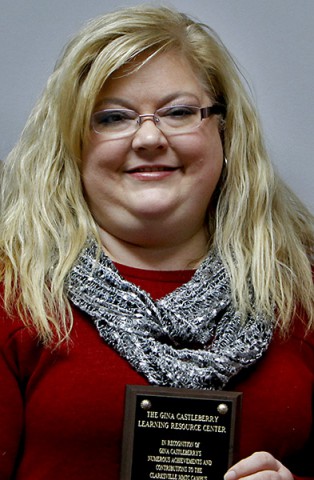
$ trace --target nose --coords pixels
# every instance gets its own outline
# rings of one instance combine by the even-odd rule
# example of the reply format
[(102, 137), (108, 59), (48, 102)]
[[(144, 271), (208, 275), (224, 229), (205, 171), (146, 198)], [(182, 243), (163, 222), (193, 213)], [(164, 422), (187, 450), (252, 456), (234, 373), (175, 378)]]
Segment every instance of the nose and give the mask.
[(168, 144), (166, 136), (162, 132), (156, 125), (153, 115), (149, 116), (142, 117), (138, 129), (134, 135), (132, 143), (132, 148), (135, 150), (158, 150), (166, 148)]

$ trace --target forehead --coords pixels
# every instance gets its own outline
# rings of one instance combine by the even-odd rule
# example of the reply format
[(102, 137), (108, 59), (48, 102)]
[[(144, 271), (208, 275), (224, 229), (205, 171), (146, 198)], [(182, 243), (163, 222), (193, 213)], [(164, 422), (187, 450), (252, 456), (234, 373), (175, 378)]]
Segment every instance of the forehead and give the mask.
[(144, 56), (138, 57), (129, 64), (116, 71), (105, 83), (97, 99), (97, 104), (116, 99), (131, 97), (140, 101), (147, 96), (151, 99), (163, 97), (195, 95), (201, 101), (204, 96), (209, 96), (202, 80), (200, 73), (196, 71), (186, 57), (181, 53), (174, 51), (168, 52), (162, 52), (150, 57)]

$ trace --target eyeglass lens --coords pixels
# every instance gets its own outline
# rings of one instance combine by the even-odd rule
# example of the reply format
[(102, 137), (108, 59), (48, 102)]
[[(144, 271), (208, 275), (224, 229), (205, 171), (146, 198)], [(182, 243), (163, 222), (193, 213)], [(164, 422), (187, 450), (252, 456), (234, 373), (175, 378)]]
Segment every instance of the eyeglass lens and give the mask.
[(217, 103), (213, 106), (204, 108), (187, 105), (180, 105), (162, 108), (157, 110), (154, 114), (147, 114), (139, 115), (136, 111), (125, 109), (107, 109), (94, 113), (92, 117), (92, 127), (96, 133), (109, 137), (114, 137), (134, 134), (141, 124), (146, 120), (152, 120), (161, 131), (166, 134), (176, 134), (186, 132), (198, 127), (204, 118), (208, 117), (213, 114), (220, 113), (216, 111)]

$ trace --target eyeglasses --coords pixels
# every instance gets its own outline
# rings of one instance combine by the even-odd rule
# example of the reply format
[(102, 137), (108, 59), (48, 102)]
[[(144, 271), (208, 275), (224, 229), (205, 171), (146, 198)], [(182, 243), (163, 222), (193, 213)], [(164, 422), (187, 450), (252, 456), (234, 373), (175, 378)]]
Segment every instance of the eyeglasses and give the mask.
[(177, 105), (158, 109), (153, 114), (139, 114), (133, 110), (127, 109), (106, 109), (93, 113), (91, 120), (91, 127), (97, 133), (108, 139), (121, 138), (133, 135), (136, 132), (146, 119), (153, 121), (156, 126), (167, 136), (188, 133), (199, 127), (203, 119), (219, 114), (225, 115), (226, 109), (224, 105), (220, 104), (216, 104), (206, 107), (199, 107), (187, 105)]

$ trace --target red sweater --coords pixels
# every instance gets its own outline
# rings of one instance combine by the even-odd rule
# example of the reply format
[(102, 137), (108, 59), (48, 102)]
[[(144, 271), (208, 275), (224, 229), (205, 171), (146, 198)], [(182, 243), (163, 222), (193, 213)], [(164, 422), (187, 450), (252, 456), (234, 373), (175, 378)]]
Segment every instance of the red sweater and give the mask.
[[(31, 332), (17, 318), (12, 322), (2, 308), (0, 317), (0, 480), (118, 480), (125, 390), (125, 384), (146, 385), (147, 381), (101, 339), (90, 319), (77, 309), (73, 309), (74, 325), (71, 344), (54, 350), (42, 347)], [(313, 406), (314, 378), (314, 334), (305, 337), (299, 321), (291, 337), (284, 342), (275, 336), (266, 354), (256, 365), (244, 371), (227, 386), (227, 390), (243, 391), (242, 424), (239, 448), (241, 458), (261, 450), (268, 451), (290, 468), (294, 475), (314, 479), (314, 449)], [(189, 279), (193, 272), (150, 272), (118, 266), (125, 277), (149, 291), (155, 298), (159, 298)]]

